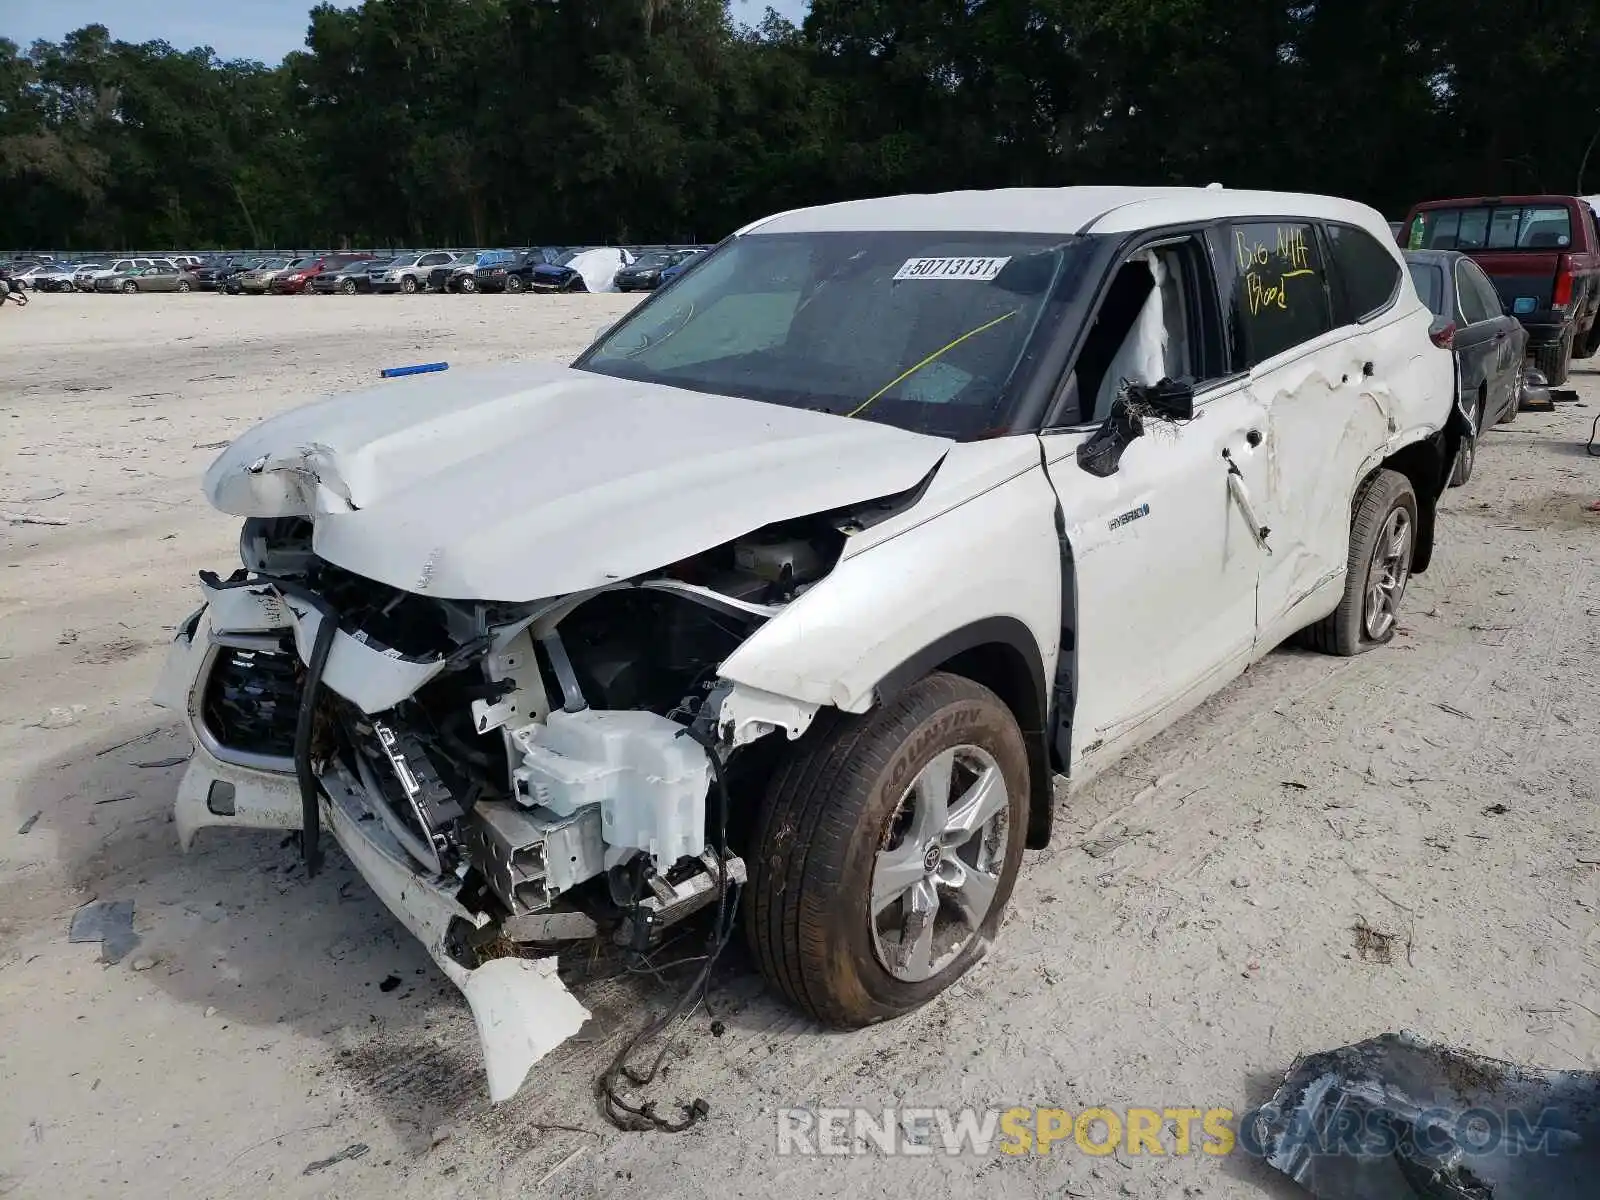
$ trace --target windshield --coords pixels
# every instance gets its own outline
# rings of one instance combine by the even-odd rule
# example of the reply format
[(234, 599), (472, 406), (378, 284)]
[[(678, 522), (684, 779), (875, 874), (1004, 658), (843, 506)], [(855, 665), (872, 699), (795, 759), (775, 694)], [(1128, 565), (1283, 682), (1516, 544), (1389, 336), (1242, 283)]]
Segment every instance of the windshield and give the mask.
[(1505, 250), (1562, 250), (1571, 245), (1571, 217), (1565, 207), (1552, 205), (1485, 205), (1425, 209), (1413, 218), (1407, 244), (1408, 249)]
[(574, 365), (590, 372), (876, 420), (914, 431), (958, 438), (986, 437), (1005, 425), (1027, 348), (1046, 314), (1079, 280), (1088, 241), (1059, 235), (894, 232), (750, 235), (731, 241), (623, 321)]
[(511, 261), (514, 256), (512, 252), (503, 250), (485, 251), (479, 255), (476, 261), (479, 267), (497, 265)]
[(556, 257), (554, 265), (563, 266), (569, 265), (579, 254), (585, 251), (581, 248), (562, 252)]

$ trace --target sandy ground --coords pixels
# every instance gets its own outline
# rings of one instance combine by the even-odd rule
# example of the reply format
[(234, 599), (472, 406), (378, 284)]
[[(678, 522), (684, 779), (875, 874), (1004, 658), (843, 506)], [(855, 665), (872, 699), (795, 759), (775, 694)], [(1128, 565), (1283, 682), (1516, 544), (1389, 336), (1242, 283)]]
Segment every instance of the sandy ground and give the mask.
[[(1594, 820), (1600, 779), (1600, 518), (1584, 510), (1600, 493), (1600, 465), (1581, 448), (1600, 403), (1595, 377), (1576, 376), (1584, 406), (1526, 415), (1489, 435), (1470, 485), (1447, 495), (1434, 568), (1409, 591), (1403, 634), (1390, 648), (1347, 662), (1284, 649), (1063, 807), (1054, 848), (1029, 856), (995, 951), (969, 978), (917, 1015), (858, 1034), (823, 1033), (768, 996), (742, 956), (731, 955), (714, 992), (724, 1037), (697, 1015), (655, 1096), (663, 1107), (700, 1095), (711, 1117), (688, 1135), (617, 1135), (596, 1115), (591, 1082), (614, 1048), (665, 995), (633, 977), (594, 978), (579, 989), (596, 1020), (537, 1070), (517, 1100), (489, 1109), (466, 1005), (341, 858), (310, 882), (280, 836), (211, 831), (187, 858), (177, 851), (168, 814), (185, 739), (145, 698), (174, 623), (193, 607), (195, 570), (234, 565), (236, 525), (203, 506), (197, 480), (219, 446), (259, 419), (308, 398), (368, 382), (387, 364), (567, 358), (627, 303), (620, 297), (221, 298), (48, 296), (0, 314), (0, 763), (0, 1195), (36, 1197), (473, 1197), (631, 1195), (893, 1196), (1293, 1196), (1296, 1189), (1242, 1157), (1091, 1157), (1062, 1146), (1048, 1157), (776, 1159), (775, 1110), (795, 1104), (1248, 1106), (1263, 1100), (1294, 1056), (1402, 1027), (1486, 1053), (1554, 1067), (1600, 1067), (1600, 837)], [(94, 897), (133, 900), (142, 945), (117, 967), (65, 937), (72, 910)], [(1395, 935), (1391, 963), (1366, 962), (1354, 948), (1358, 920)], [(308, 1174), (308, 1167), (358, 1145), (365, 1151)]]

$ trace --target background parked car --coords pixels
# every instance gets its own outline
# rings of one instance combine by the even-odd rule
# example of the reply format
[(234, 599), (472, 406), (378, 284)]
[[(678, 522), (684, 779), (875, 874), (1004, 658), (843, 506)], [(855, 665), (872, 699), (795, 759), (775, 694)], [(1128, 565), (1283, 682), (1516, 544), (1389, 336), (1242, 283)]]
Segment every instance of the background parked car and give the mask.
[(125, 263), (116, 270), (94, 274), (93, 291), (110, 293), (139, 290), (138, 288), (126, 286), (130, 281), (148, 271), (158, 267), (176, 272), (180, 269), (168, 260), (134, 260), (132, 265)]
[(325, 269), (309, 280), (309, 290), (317, 294), (341, 294), (350, 295), (371, 290), (369, 272), (377, 260), (370, 255), (350, 256), (349, 260), (336, 267)]
[(1434, 341), (1452, 347), (1457, 361), (1459, 393), (1465, 410), (1471, 414), (1476, 435), (1462, 439), (1450, 481), (1454, 487), (1466, 482), (1472, 473), (1478, 439), (1490, 425), (1514, 420), (1520, 406), (1527, 333), (1515, 318), (1505, 313), (1492, 281), (1470, 257), (1458, 251), (1406, 251), (1405, 256), (1418, 295), (1434, 314)]
[(1590, 358), (1600, 347), (1600, 249), (1593, 210), (1577, 196), (1529, 195), (1431, 201), (1414, 206), (1408, 217), (1405, 246), (1409, 249), (1458, 250), (1469, 254), (1491, 278), (1506, 311), (1517, 317), (1528, 332), (1528, 346), (1536, 364), (1553, 386), (1566, 382), (1572, 358)]
[(406, 294), (414, 294), (424, 289), (428, 275), (433, 268), (453, 261), (453, 255), (444, 251), (431, 251), (427, 253), (402, 255), (380, 266), (375, 266), (368, 272), (372, 291), (383, 293), (398, 292)]
[(475, 271), (478, 255), (482, 252), (474, 250), (452, 255), (448, 262), (432, 267), (426, 277), (426, 290), (443, 293), (448, 290), (447, 285), (457, 273)]
[(313, 281), (328, 271), (341, 269), (354, 263), (370, 264), (371, 256), (354, 253), (337, 253), (308, 258), (298, 265), (291, 265), (272, 280), (269, 286), (273, 292), (283, 294), (300, 294), (306, 292)]
[(157, 260), (150, 258), (122, 258), (103, 265), (88, 265), (81, 267), (74, 278), (75, 287), (81, 291), (97, 291), (97, 282), (102, 278), (114, 275), (125, 275), (133, 270), (155, 265)]
[(653, 251), (640, 254), (634, 262), (616, 272), (615, 285), (619, 291), (652, 290), (661, 285), (663, 272), (699, 252), (690, 248), (678, 250)]
[[(117, 290), (129, 294), (144, 292), (164, 292), (187, 293), (195, 289), (196, 283), (194, 274), (188, 269), (169, 263), (164, 262), (153, 266), (136, 270), (125, 275), (112, 277), (97, 283), (97, 290)], [(120, 285), (114, 289), (102, 285), (115, 281)]]
[(678, 262), (662, 270), (658, 286), (664, 285), (671, 282), (685, 272), (703, 257), (705, 253), (705, 248), (697, 248)]
[(33, 286), (36, 291), (47, 292), (71, 292), (74, 288), (74, 277), (79, 270), (100, 266), (104, 264), (90, 263), (67, 263), (51, 266), (34, 276)]
[(619, 270), (633, 261), (631, 252), (613, 247), (588, 247), (574, 250), (562, 255), (558, 263), (536, 265), (532, 273), (532, 289), (544, 292), (599, 292), (615, 290), (615, 276)]
[(534, 269), (541, 265), (558, 263), (569, 252), (568, 248), (548, 246), (519, 250), (491, 252), (494, 257), (481, 260), (476, 276), (477, 289), (484, 292), (503, 292), (518, 293), (530, 289)]
[(267, 257), (254, 257), (236, 264), (219, 277), (219, 292), (230, 295), (242, 294), (244, 278), (252, 272), (263, 270), (276, 271), (287, 265), (288, 259), (280, 257), (265, 256)]

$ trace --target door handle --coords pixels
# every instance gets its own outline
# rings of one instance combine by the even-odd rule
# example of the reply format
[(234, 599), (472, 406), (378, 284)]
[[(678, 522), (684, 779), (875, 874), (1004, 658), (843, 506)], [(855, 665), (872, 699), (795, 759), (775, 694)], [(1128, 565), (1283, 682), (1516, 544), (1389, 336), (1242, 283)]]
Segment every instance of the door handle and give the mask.
[(1253, 509), (1242, 473), (1228, 451), (1224, 449), (1222, 453), (1227, 465), (1227, 483), (1230, 495), (1240, 509), (1246, 521), (1252, 537), (1258, 547), (1270, 555), (1272, 551), (1267, 539), (1270, 534), (1270, 529), (1260, 522)]

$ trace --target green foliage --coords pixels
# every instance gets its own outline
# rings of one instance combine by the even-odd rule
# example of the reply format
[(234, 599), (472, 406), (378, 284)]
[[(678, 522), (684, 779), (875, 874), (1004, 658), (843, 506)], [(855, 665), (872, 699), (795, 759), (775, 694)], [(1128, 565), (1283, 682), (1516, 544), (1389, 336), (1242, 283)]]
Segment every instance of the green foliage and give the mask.
[[(747, 220), (786, 207), (899, 191), (1102, 182), (1207, 184), (1323, 191), (1357, 197), (1397, 215), (1413, 198), (1475, 192), (1570, 191), (1600, 120), (1600, 10), (1516, 0), (1346, 0), (815, 0), (801, 28), (745, 0), (730, 8), (720, 0), (371, 0), (351, 9), (323, 3), (309, 14), (306, 46), (278, 65), (220, 60), (210, 50), (118, 41), (99, 24), (24, 50), (0, 38), (0, 246), (33, 247), (463, 244), (718, 238)], [(1600, 193), (1600, 152), (1594, 153), (1583, 188)]]

